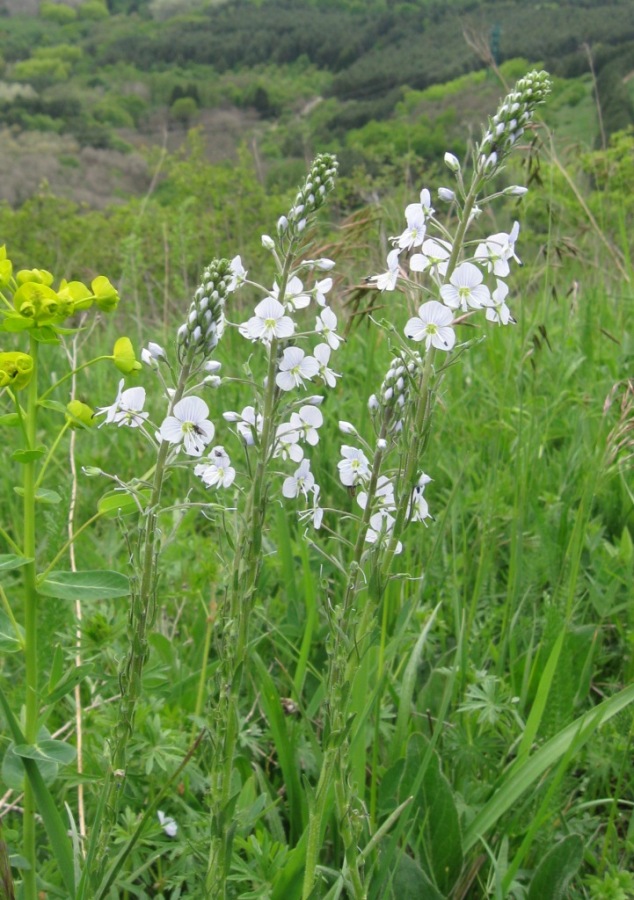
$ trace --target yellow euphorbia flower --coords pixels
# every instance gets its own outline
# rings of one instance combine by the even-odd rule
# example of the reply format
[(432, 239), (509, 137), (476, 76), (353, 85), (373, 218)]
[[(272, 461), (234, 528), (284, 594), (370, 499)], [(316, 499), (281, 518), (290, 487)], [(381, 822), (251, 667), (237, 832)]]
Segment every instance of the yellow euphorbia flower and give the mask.
[(30, 382), (33, 371), (33, 360), (31, 356), (25, 353), (17, 351), (12, 351), (8, 352), (0, 352), (0, 387), (12, 387), (17, 390), (25, 388)]
[(128, 337), (121, 337), (115, 343), (113, 353), (113, 357), (116, 367), (124, 374), (131, 374), (141, 369), (141, 363), (136, 359), (132, 343)]

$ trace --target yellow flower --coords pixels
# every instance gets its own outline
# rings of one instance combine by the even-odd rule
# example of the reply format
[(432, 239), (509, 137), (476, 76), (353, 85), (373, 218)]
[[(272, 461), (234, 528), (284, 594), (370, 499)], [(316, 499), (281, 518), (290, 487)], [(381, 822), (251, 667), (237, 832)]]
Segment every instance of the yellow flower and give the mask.
[(110, 312), (115, 310), (119, 301), (119, 293), (105, 276), (97, 276), (91, 283), (92, 288), (98, 308), (105, 312)]
[(0, 387), (5, 387), (9, 386), (19, 390), (25, 388), (30, 382), (33, 371), (33, 360), (31, 356), (25, 353), (17, 351), (11, 351), (9, 352), (0, 352)]
[(17, 282), (21, 285), (31, 282), (47, 286), (51, 285), (53, 281), (53, 275), (48, 271), (35, 268), (30, 270), (19, 270), (16, 276)]
[(128, 337), (121, 337), (115, 343), (113, 353), (113, 357), (116, 367), (124, 374), (131, 374), (141, 369), (141, 363), (136, 359), (132, 343)]
[(72, 427), (91, 427), (95, 425), (94, 414), (94, 410), (86, 404), (78, 400), (73, 400), (68, 403), (66, 408), (67, 412), (66, 418), (70, 423)]

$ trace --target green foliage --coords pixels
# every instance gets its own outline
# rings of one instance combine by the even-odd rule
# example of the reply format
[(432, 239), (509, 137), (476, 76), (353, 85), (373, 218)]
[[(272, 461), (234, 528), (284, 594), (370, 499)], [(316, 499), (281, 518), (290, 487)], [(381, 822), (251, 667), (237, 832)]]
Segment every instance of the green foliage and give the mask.
[(40, 4), (39, 13), (41, 17), (44, 21), (53, 22), (57, 24), (62, 25), (74, 22), (77, 18), (77, 11), (72, 7), (64, 3), (52, 2), (45, 0)]
[(106, 3), (101, 0), (85, 0), (77, 7), (77, 13), (80, 20), (93, 22), (97, 21), (101, 21), (109, 17), (109, 12)]
[(58, 58), (34, 57), (15, 64), (12, 71), (13, 77), (18, 81), (30, 82), (36, 89), (41, 90), (47, 86), (66, 81), (71, 71), (71, 65)]

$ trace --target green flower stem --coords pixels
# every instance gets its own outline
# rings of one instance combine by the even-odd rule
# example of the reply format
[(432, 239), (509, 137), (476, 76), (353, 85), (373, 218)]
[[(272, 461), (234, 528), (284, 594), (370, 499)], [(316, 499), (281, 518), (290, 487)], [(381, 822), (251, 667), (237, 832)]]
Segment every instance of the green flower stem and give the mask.
[(84, 363), (67, 373), (55, 382), (40, 396), (39, 400), (42, 401), (48, 398), (49, 395), (62, 384), (66, 381), (70, 379), (82, 370), (98, 362), (105, 360), (112, 360), (115, 358), (111, 355), (103, 355), (95, 358)]
[(41, 485), (49, 465), (64, 435), (70, 426), (71, 422), (67, 419), (59, 432), (55, 440), (51, 446), (42, 464), (35, 486), (36, 491)]
[[(105, 808), (95, 866), (96, 873), (102, 878), (106, 864), (109, 839), (117, 820), (119, 805), (126, 774), (128, 742), (133, 732), (136, 707), (142, 693), (142, 673), (148, 654), (148, 633), (152, 624), (157, 579), (158, 547), (157, 525), (162, 491), (171, 444), (163, 440), (159, 446), (150, 499), (146, 509), (145, 524), (139, 539), (140, 579), (132, 594), (129, 621), (129, 631), (130, 641), (128, 655), (120, 675), (121, 696), (117, 723), (115, 729), (110, 771), (106, 783), (106, 795)], [(176, 388), (169, 407), (168, 415), (183, 396), (192, 368), (193, 356), (190, 352), (183, 363)]]
[[(275, 381), (278, 359), (278, 341), (274, 338), (269, 346), (268, 367), (262, 415), (262, 432), (259, 445), (259, 452), (242, 524), (239, 532), (225, 607), (221, 614), (222, 622), (219, 675), (220, 692), (214, 716), (216, 752), (210, 780), (211, 785), (212, 831), (206, 881), (207, 895), (218, 899), (226, 896), (226, 876), (230, 868), (233, 832), (228, 819), (233, 768), (239, 733), (239, 700), (244, 671), (247, 663), (248, 627), (256, 593), (257, 579), (261, 562), (261, 544), (268, 497), (268, 466), (274, 450), (276, 430), (276, 415), (279, 393)], [(281, 273), (279, 293), (280, 301), (284, 298), (292, 263), (295, 244), (291, 241)]]
[[(350, 828), (348, 818), (351, 798), (355, 794), (344, 771), (336, 778), (338, 766), (345, 771), (347, 738), (342, 745), (341, 737), (347, 717), (347, 692), (343, 689), (353, 675), (357, 657), (353, 653), (355, 642), (364, 634), (360, 628), (354, 628), (351, 636), (346, 632), (350, 625), (348, 619), (359, 591), (362, 558), (384, 452), (378, 445), (372, 463), (372, 474), (367, 490), (368, 495), (356, 539), (344, 597), (339, 613), (343, 627), (336, 628), (327, 679), (326, 696), (331, 698), (329, 714), (329, 736), (323, 759), (313, 807), (310, 811), (302, 899), (307, 900), (313, 892), (328, 798), (335, 782), (335, 799), (346, 852), (346, 859), (356, 898), (365, 896), (358, 869), (356, 836)], [(388, 423), (383, 422), (378, 444), (386, 436)]]
[[(37, 617), (38, 600), (36, 588), (36, 556), (35, 461), (25, 463), (23, 470), (23, 511), (24, 529), (23, 552), (31, 561), (23, 567), (24, 584), (25, 680), (26, 689), (25, 708), (25, 736), (27, 743), (34, 744), (37, 738), (38, 716), (38, 672)], [(25, 777), (23, 824), (23, 853), (29, 867), (23, 870), (23, 900), (37, 900), (36, 878), (37, 860), (36, 854), (35, 799), (30, 782)], [(31, 336), (29, 353), (33, 360), (33, 370), (31, 380), (28, 386), (26, 424), (27, 444), (29, 448), (35, 447), (37, 423), (38, 344)]]

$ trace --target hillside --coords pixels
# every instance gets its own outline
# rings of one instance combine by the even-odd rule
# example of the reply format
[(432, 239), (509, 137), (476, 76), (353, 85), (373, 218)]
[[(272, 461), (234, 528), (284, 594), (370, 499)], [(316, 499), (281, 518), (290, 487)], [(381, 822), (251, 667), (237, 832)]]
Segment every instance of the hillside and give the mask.
[[(39, 190), (43, 182), (55, 193), (98, 208), (147, 191), (157, 170), (157, 152), (177, 152), (192, 126), (200, 131), (208, 161), (235, 160), (239, 146), (248, 145), (260, 177), (271, 186), (293, 184), (311, 153), (327, 148), (340, 154), (344, 174), (360, 169), (375, 177), (395, 154), (414, 153), (420, 162), (436, 156), (442, 144), (475, 124), (500, 94), (497, 80), (484, 78), (487, 55), (501, 63), (521, 56), (527, 64), (541, 63), (558, 78), (559, 112), (566, 138), (582, 138), (591, 147), (598, 134), (589, 76), (589, 45), (598, 82), (606, 135), (634, 121), (634, 81), (627, 78), (634, 69), (634, 6), (628, 2), (447, 2), (311, 2), (296, 0), (189, 2), (185, 0), (94, 0), (30, 3), (3, 0), (0, 34), (3, 51), (0, 88), (0, 159), (13, 175), (0, 186), (0, 197), (15, 206)], [(452, 82), (448, 90), (433, 87)]]

